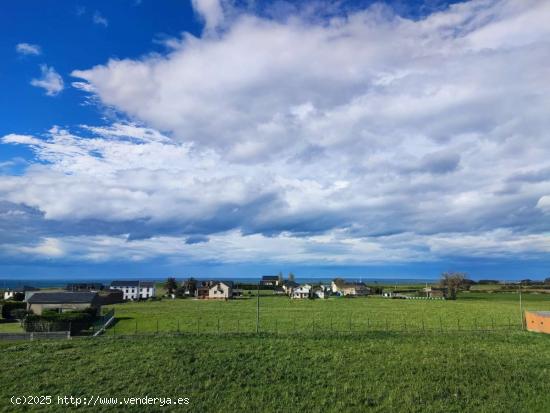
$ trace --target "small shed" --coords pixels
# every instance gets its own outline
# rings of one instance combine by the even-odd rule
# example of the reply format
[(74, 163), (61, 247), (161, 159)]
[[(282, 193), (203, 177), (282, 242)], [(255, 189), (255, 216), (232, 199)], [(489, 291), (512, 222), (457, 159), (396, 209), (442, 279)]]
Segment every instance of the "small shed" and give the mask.
[(550, 334), (550, 311), (525, 311), (525, 317), (526, 327), (528, 331), (545, 333)]

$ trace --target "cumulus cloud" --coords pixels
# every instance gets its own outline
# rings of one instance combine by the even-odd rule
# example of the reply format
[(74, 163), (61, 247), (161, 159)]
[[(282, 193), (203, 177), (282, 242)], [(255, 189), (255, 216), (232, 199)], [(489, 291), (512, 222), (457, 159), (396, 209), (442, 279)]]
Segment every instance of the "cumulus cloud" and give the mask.
[(223, 22), (224, 18), (224, 13), (222, 5), (221, 0), (192, 0), (192, 5), (196, 13), (204, 20), (205, 24), (205, 28), (207, 31), (212, 30), (216, 28)]
[(271, 19), (233, 10), (230, 21), (224, 17), (224, 3), (196, 0), (193, 7), (205, 19), (205, 34), (199, 38), (188, 34), (170, 41), (170, 51), (134, 59), (111, 60), (94, 68), (73, 71), (74, 86), (133, 121), (100, 126), (83, 125), (68, 130), (53, 128), (46, 136), (6, 135), (2, 142), (32, 147), (38, 160), (20, 176), (8, 176), (0, 182), (0, 198), (10, 205), (25, 206), (45, 223), (64, 223), (62, 231), (40, 235), (94, 250), (93, 257), (112, 254), (150, 258), (150, 254), (176, 255), (190, 259), (249, 260), (267, 256), (291, 261), (342, 262), (426, 261), (452, 255), (475, 256), (546, 254), (550, 184), (550, 144), (548, 140), (550, 96), (550, 60), (549, 3), (532, 0), (482, 0), (459, 3), (416, 20), (397, 15), (381, 5), (345, 12), (332, 10), (330, 18), (311, 19), (310, 13)]
[(16, 52), (22, 55), (34, 55), (36, 56), (41, 54), (42, 52), (41, 48), (39, 45), (27, 43), (20, 43), (16, 45)]
[(40, 66), (41, 73), (41, 77), (33, 79), (30, 82), (32, 86), (43, 88), (48, 96), (54, 96), (60, 93), (64, 89), (64, 85), (63, 78), (56, 72), (54, 68), (44, 64)]

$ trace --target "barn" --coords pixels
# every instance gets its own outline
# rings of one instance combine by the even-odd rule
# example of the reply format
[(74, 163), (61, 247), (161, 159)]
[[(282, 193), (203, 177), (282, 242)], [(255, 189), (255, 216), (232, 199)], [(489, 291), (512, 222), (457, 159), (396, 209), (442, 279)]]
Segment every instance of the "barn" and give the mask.
[(526, 327), (528, 331), (545, 333), (550, 334), (550, 311), (525, 311), (525, 317)]

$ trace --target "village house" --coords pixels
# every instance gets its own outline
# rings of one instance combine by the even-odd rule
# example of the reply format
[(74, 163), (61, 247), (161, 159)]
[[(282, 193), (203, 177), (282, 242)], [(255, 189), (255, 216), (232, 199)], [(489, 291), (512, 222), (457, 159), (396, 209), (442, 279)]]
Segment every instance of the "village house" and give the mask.
[(281, 283), (280, 276), (276, 275), (265, 275), (261, 277), (260, 285), (265, 286), (280, 286)]
[(369, 289), (364, 283), (360, 282), (348, 282), (340, 278), (335, 278), (331, 283), (331, 289), (332, 293), (337, 295), (344, 296), (363, 296), (368, 295)]
[(66, 291), (77, 292), (96, 292), (101, 291), (106, 287), (102, 284), (100, 283), (71, 283), (67, 284), (65, 289)]
[(329, 289), (322, 285), (321, 286), (317, 286), (312, 289), (312, 294), (313, 298), (318, 298), (323, 299), (328, 298), (330, 292)]
[(115, 290), (121, 290), (123, 293), (123, 300), (133, 300), (146, 299), (150, 298), (155, 297), (156, 293), (156, 289), (153, 282), (139, 281), (129, 281), (113, 281), (109, 288)]
[(17, 295), (21, 295), (22, 299), (26, 301), (27, 295), (27, 293), (33, 293), (39, 290), (39, 289), (34, 287), (28, 286), (24, 286), (20, 288), (10, 289), (6, 289), (3, 296), (4, 300), (6, 300), (15, 299)]
[(305, 285), (301, 285), (298, 287), (293, 289), (291, 294), (291, 298), (296, 299), (300, 299), (311, 298), (312, 296), (312, 286), (308, 284), (303, 284)]
[(27, 311), (31, 311), (37, 315), (42, 315), (44, 310), (55, 310), (61, 312), (84, 310), (90, 308), (96, 309), (96, 314), (100, 314), (101, 307), (101, 303), (100, 299), (96, 293), (88, 292), (37, 292), (31, 297), (29, 299), (27, 303)]
[(229, 281), (217, 281), (212, 284), (209, 289), (208, 298), (211, 299), (229, 299), (233, 297), (233, 283)]
[(431, 287), (422, 288), (422, 292), (426, 298), (432, 298), (445, 299), (447, 296), (447, 289), (445, 288), (438, 288), (429, 286)]
[(282, 285), (282, 288), (285, 294), (290, 295), (292, 294), (293, 289), (297, 288), (299, 285), (299, 284), (293, 281), (289, 280), (285, 280)]

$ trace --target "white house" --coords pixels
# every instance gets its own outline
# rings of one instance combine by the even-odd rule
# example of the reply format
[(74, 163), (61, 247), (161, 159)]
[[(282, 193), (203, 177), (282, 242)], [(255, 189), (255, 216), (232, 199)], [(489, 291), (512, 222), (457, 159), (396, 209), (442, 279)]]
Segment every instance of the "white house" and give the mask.
[(233, 292), (232, 283), (227, 281), (220, 281), (215, 283), (208, 289), (208, 299), (227, 299), (232, 298)]
[(369, 291), (368, 287), (364, 283), (360, 282), (348, 282), (340, 278), (337, 278), (332, 281), (331, 286), (332, 293), (337, 295), (344, 296), (360, 296), (367, 295)]
[(318, 286), (320, 287), (315, 287), (313, 290), (313, 297), (323, 299), (328, 298), (329, 292), (327, 288), (324, 287), (326, 286)]
[(3, 296), (4, 300), (9, 300), (14, 298), (16, 293), (17, 294), (25, 294), (24, 301), (26, 301), (28, 297), (27, 295), (30, 294), (29, 296), (40, 289), (28, 286), (23, 286), (22, 288), (10, 289), (9, 288), (4, 291), (4, 295)]
[(312, 286), (308, 284), (304, 284), (292, 290), (291, 298), (295, 299), (299, 299), (310, 298), (312, 295)]
[(124, 300), (132, 300), (147, 299), (156, 296), (156, 290), (155, 286), (153, 282), (139, 281), (131, 281), (113, 281), (109, 288), (113, 290), (118, 290), (122, 291)]

